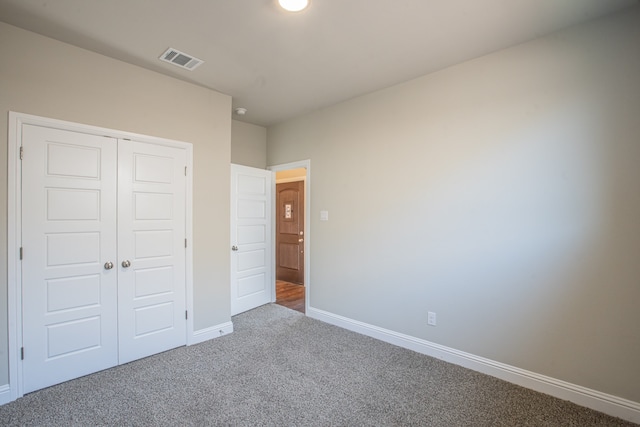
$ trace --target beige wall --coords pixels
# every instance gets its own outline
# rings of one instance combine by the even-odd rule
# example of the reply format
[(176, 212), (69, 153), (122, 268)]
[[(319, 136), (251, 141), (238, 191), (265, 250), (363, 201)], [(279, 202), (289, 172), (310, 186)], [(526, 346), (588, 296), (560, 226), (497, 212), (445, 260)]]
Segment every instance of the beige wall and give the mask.
[(282, 180), (287, 180), (304, 179), (306, 176), (306, 168), (295, 168), (297, 169), (284, 170), (276, 172), (276, 182)]
[[(231, 97), (117, 61), (4, 24), (0, 24), (0, 80), (0, 134), (6, 145), (8, 111), (14, 111), (131, 132), (190, 142), (194, 148), (193, 220), (194, 234), (194, 322), (197, 330), (230, 321), (229, 264), (229, 214)], [(2, 228), (0, 239), (0, 384), (7, 384), (7, 278), (6, 228)], [(7, 148), (0, 150), (0, 219), (6, 225)]]
[(263, 169), (267, 167), (266, 159), (267, 155), (266, 140), (266, 128), (264, 127), (242, 122), (236, 120), (232, 120), (231, 135), (231, 163)]
[[(640, 142), (640, 48), (640, 8), (506, 50), (268, 128), (268, 164), (279, 164), (309, 158), (313, 169), (311, 188), (311, 307), (426, 340), (610, 394), (640, 402), (640, 309)], [(427, 311), (437, 312), (438, 326), (427, 326)], [(329, 222), (319, 222), (319, 210), (329, 210)]]

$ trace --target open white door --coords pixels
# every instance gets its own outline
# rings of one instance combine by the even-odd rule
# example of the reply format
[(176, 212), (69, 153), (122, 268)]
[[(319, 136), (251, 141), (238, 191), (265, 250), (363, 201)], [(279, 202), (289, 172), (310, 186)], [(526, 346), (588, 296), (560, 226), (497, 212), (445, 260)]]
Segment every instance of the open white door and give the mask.
[(272, 171), (231, 164), (231, 240), (230, 244), (231, 256), (231, 314), (235, 315), (273, 301), (272, 264), (271, 199)]

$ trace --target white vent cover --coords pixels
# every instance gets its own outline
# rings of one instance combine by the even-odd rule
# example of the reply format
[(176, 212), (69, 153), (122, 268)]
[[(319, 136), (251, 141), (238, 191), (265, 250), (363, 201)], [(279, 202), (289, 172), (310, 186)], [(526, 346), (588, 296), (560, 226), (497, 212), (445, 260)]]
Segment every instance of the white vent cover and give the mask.
[(161, 60), (191, 71), (201, 65), (204, 61), (184, 53), (172, 48), (168, 48), (159, 58)]

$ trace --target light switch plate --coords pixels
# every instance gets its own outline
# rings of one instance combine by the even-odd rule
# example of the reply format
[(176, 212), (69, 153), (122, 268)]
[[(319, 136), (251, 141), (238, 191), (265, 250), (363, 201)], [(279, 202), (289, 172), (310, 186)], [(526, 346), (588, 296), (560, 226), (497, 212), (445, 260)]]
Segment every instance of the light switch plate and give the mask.
[(325, 210), (321, 211), (320, 212), (320, 220), (323, 221), (328, 221), (329, 219), (329, 212)]

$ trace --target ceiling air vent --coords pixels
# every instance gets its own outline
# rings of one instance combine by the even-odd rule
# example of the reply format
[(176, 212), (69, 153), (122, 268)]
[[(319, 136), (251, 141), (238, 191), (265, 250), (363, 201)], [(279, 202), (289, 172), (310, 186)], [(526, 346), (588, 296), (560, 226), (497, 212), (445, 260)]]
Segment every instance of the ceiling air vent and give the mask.
[(159, 59), (161, 60), (191, 71), (201, 65), (204, 61), (184, 53), (172, 48), (170, 48), (161, 55)]

